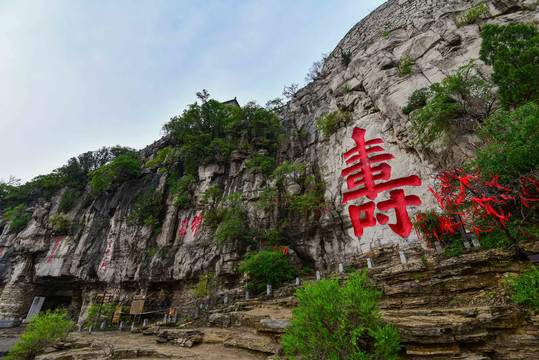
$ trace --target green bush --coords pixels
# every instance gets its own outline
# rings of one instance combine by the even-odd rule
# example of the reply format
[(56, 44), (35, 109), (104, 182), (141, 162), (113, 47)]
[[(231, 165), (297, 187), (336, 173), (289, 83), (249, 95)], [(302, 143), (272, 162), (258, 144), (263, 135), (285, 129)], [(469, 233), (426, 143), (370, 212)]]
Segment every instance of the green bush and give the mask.
[(403, 114), (407, 115), (413, 111), (425, 106), (430, 93), (429, 88), (421, 88), (414, 91), (408, 100), (408, 104), (402, 108)]
[(307, 214), (314, 211), (320, 211), (327, 208), (329, 203), (324, 196), (326, 183), (324, 182), (316, 182), (313, 176), (306, 179), (306, 183), (309, 184), (305, 192), (298, 194), (285, 194), (285, 201), (288, 210), (295, 211)]
[(246, 162), (246, 168), (248, 172), (261, 172), (270, 175), (275, 168), (275, 158), (272, 156), (262, 155), (256, 155)]
[(426, 238), (430, 247), (438, 240), (443, 247), (445, 254), (449, 256), (459, 256), (464, 247), (463, 240), (459, 231), (458, 227), (451, 225), (456, 223), (453, 214), (447, 212), (443, 213), (439, 213), (435, 210), (432, 210), (424, 212), (417, 212), (414, 217), (413, 225), (417, 232), (418, 232)]
[(430, 88), (431, 97), (427, 104), (415, 112), (411, 118), (412, 122), (412, 130), (419, 135), (418, 142), (422, 144), (428, 143), (437, 138), (446, 138), (452, 131), (452, 125), (458, 124), (456, 120), (466, 115), (476, 124), (481, 122), (490, 115), (495, 98), (492, 85), (478, 70), (475, 64), (472, 60), (469, 64), (458, 68), (454, 74), (447, 76), (441, 83), (434, 83)]
[(158, 166), (159, 165), (163, 165), (165, 166), (170, 165), (177, 161), (179, 157), (179, 153), (176, 148), (166, 147), (159, 150), (157, 155), (151, 160), (147, 161), (144, 166), (145, 168)]
[(240, 192), (236, 192), (223, 198), (219, 207), (213, 210), (208, 211), (203, 217), (207, 222), (208, 225), (217, 229), (213, 237), (214, 242), (221, 244), (229, 242), (248, 240), (251, 233), (248, 227), (248, 221), (247, 212), (244, 199), (242, 197)]
[(352, 114), (347, 112), (343, 112), (339, 111), (333, 113), (325, 114), (316, 120), (316, 125), (318, 130), (324, 134), (324, 136), (329, 136), (337, 131), (341, 124), (342, 123), (346, 124), (348, 122), (352, 119)]
[(512, 111), (500, 110), (488, 118), (477, 132), (479, 137), (484, 140), (476, 152), (477, 159), (475, 163), (484, 174), (498, 174), (502, 183), (508, 183), (539, 167), (539, 126), (539, 105), (531, 102)]
[(190, 208), (192, 204), (193, 200), (193, 194), (192, 185), (196, 184), (196, 179), (194, 175), (189, 174), (184, 176), (180, 178), (178, 169), (173, 169), (169, 174), (167, 181), (167, 183), (170, 187), (169, 188), (169, 197), (171, 198), (175, 197), (174, 204), (177, 207), (181, 209), (186, 210)]
[(488, 7), (484, 4), (486, 3), (481, 3), (469, 9), (468, 11), (464, 12), (458, 20), (457, 23), (458, 26), (461, 26), (475, 23), (479, 18), (482, 15), (488, 11)]
[(139, 226), (148, 225), (152, 227), (152, 229), (157, 229), (160, 225), (160, 220), (164, 210), (162, 202), (163, 192), (155, 192), (156, 188), (155, 186), (151, 186), (143, 195), (138, 194), (138, 199), (134, 205), (127, 219), (127, 224), (131, 226)]
[(378, 359), (391, 360), (399, 358), (397, 354), (401, 347), (397, 330), (390, 324), (384, 325), (378, 309), (378, 302), (382, 294), (366, 281), (366, 269), (361, 273), (355, 272), (349, 275), (348, 279), (340, 288), (338, 279), (322, 280), (315, 282), (308, 282), (304, 288), (298, 289), (296, 294), (299, 302), (298, 307), (293, 310), (293, 315), (291, 322), (281, 340), (281, 344), (288, 359)]
[(503, 107), (507, 108), (511, 106), (517, 107), (531, 101), (536, 101), (539, 97), (539, 31), (532, 25), (510, 23), (506, 25), (496, 25), (488, 24), (483, 27), (481, 34), (482, 41), (479, 58), (489, 65), (493, 65), (492, 81), (498, 86), (498, 96)]
[(31, 214), (27, 211), (27, 207), (25, 204), (21, 204), (13, 208), (10, 208), (5, 211), (3, 215), (5, 220), (11, 220), (10, 228), (17, 231), (22, 230), (27, 224), (31, 218)]
[(399, 77), (403, 77), (410, 74), (411, 73), (412, 65), (414, 64), (412, 59), (410, 57), (400, 58), (396, 65), (397, 70), (397, 74)]
[(212, 186), (207, 189), (202, 193), (202, 197), (200, 203), (204, 205), (208, 205), (211, 209), (215, 209), (216, 206), (223, 193), (223, 191), (220, 185), (217, 184)]
[[(275, 170), (270, 177), (275, 181), (275, 186), (268, 187), (261, 191), (259, 199), (255, 205), (257, 208), (272, 209), (279, 206), (289, 211), (299, 214), (303, 213), (307, 214), (314, 211), (320, 211), (327, 208), (329, 203), (324, 197), (326, 183), (321, 181), (317, 181), (317, 172), (313, 175), (307, 175), (308, 163), (293, 163), (285, 162)], [(292, 193), (288, 191), (288, 186), (294, 184), (299, 187), (299, 191)]]
[(92, 189), (98, 195), (105, 191), (114, 189), (121, 184), (132, 179), (138, 178), (141, 174), (140, 167), (140, 162), (137, 154), (133, 152), (134, 153), (120, 155), (112, 162), (103, 166), (96, 170), (90, 173)]
[(479, 239), (482, 248), (484, 249), (503, 248), (511, 246), (511, 242), (504, 233), (497, 231), (490, 231), (490, 232), (482, 234)]
[(242, 274), (247, 273), (255, 287), (258, 289), (264, 288), (270, 284), (275, 287), (279, 285), (283, 282), (294, 278), (295, 272), (290, 265), (287, 257), (279, 250), (266, 250), (261, 252), (248, 254), (238, 268), (239, 273)]
[(72, 209), (75, 202), (78, 198), (80, 196), (80, 192), (75, 189), (71, 188), (66, 188), (62, 195), (62, 196), (59, 203), (59, 210), (62, 212), (66, 213), (70, 211)]
[(352, 54), (351, 51), (345, 51), (341, 50), (340, 57), (342, 65), (346, 68), (347, 68), (350, 63), (352, 58)]
[(73, 224), (73, 219), (68, 218), (64, 213), (59, 213), (55, 215), (50, 217), (48, 221), (53, 227), (54, 230), (63, 234), (68, 234), (70, 231)]
[(93, 326), (100, 325), (103, 321), (107, 325), (112, 325), (112, 318), (118, 304), (115, 302), (104, 302), (102, 305), (100, 301), (90, 303), (87, 315), (84, 321), (84, 326), (88, 327)]
[(214, 100), (209, 99), (209, 94), (205, 90), (201, 93), (196, 93), (203, 104), (194, 103), (180, 116), (174, 117), (163, 127), (164, 131), (176, 137), (182, 144), (179, 152), (184, 161), (185, 174), (197, 176), (198, 165), (206, 164), (216, 161), (227, 161), (232, 150), (238, 147), (240, 143), (244, 145), (249, 149), (264, 148), (275, 153), (282, 129), (279, 119), (271, 112), (251, 102), (241, 108), (224, 105)]
[(52, 312), (50, 310), (33, 317), (31, 321), (26, 327), (25, 331), (18, 342), (10, 349), (7, 359), (19, 360), (32, 359), (46, 348), (64, 339), (73, 327), (73, 323), (67, 319), (67, 314), (65, 310), (56, 310)]
[(509, 283), (512, 290), (512, 299), (519, 304), (524, 304), (532, 307), (535, 311), (539, 311), (539, 268), (532, 265), (528, 270), (517, 276), (509, 278)]
[(193, 296), (201, 298), (214, 294), (216, 290), (215, 288), (217, 283), (217, 279), (214, 273), (206, 271), (199, 276), (199, 281), (195, 285), (191, 292)]

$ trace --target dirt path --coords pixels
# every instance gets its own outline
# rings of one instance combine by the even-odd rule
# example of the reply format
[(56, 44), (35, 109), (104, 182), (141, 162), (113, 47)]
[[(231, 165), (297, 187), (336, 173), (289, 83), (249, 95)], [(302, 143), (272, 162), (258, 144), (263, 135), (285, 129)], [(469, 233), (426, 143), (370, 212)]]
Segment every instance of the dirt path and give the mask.
[(156, 336), (148, 336), (126, 332), (111, 331), (90, 333), (86, 332), (76, 332), (69, 335), (68, 340), (73, 340), (82, 348), (51, 352), (38, 356), (39, 360), (102, 359), (109, 358), (113, 352), (113, 359), (160, 359), (165, 358), (176, 359), (233, 360), (254, 360), (267, 359), (268, 355), (251, 353), (237, 348), (224, 346), (223, 340), (227, 338), (240, 338), (248, 333), (247, 329), (231, 331), (227, 329), (202, 329), (205, 334), (205, 342), (195, 345), (191, 348), (183, 347), (169, 343), (165, 344), (156, 343)]

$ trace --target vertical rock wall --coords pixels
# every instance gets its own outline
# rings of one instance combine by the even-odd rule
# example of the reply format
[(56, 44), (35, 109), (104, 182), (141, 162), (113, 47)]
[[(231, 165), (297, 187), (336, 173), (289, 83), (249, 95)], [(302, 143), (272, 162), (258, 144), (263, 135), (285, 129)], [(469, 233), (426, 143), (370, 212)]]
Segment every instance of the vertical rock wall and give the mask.
[[(456, 19), (476, 2), (471, 1), (415, 0), (390, 0), (352, 28), (328, 57), (322, 75), (299, 91), (279, 113), (286, 130), (286, 138), (279, 149), (278, 162), (309, 163), (307, 171), (326, 183), (325, 195), (329, 203), (327, 210), (295, 215), (283, 228), (294, 241), (289, 254), (293, 264), (321, 269), (332, 267), (338, 262), (359, 263), (373, 250), (386, 247), (404, 248), (422, 246), (414, 231), (401, 237), (389, 225), (398, 223), (396, 209), (376, 209), (374, 215), (384, 215), (364, 228), (362, 236), (357, 237), (348, 211), (351, 206), (386, 203), (392, 199), (390, 191), (402, 189), (406, 197), (421, 199), (405, 206), (408, 218), (418, 211), (434, 207), (435, 203), (427, 188), (434, 185), (431, 177), (436, 167), (462, 163), (473, 157), (472, 136), (464, 130), (450, 138), (448, 143), (434, 143), (422, 148), (415, 144), (416, 136), (410, 131), (411, 121), (401, 110), (413, 91), (440, 81), (459, 66), (478, 56), (481, 25), (485, 23), (529, 22), (539, 18), (537, 12), (528, 6), (532, 1), (497, 0), (488, 2), (488, 11), (477, 23), (458, 27)], [(148, 226), (130, 226), (126, 221), (138, 194), (155, 186), (155, 192), (168, 192), (167, 173), (147, 168), (139, 180), (125, 183), (116, 190), (96, 199), (90, 199), (89, 186), (68, 215), (75, 224), (70, 234), (56, 234), (47, 221), (57, 213), (61, 194), (32, 208), (32, 219), (23, 231), (16, 233), (5, 226), (0, 235), (0, 248), (6, 249), (0, 256), (0, 273), (3, 289), (0, 299), (0, 317), (24, 317), (33, 298), (48, 287), (61, 296), (61, 282), (80, 289), (83, 308), (105, 287), (114, 292), (116, 300), (128, 301), (133, 293), (142, 291), (156, 296), (152, 306), (163, 307), (191, 302), (187, 290), (204, 270), (213, 271), (224, 280), (222, 287), (231, 286), (238, 277), (234, 270), (245, 251), (257, 249), (257, 241), (244, 247), (234, 242), (220, 246), (211, 241), (214, 230), (202, 223), (195, 234), (192, 221), (209, 210), (199, 202), (202, 193), (215, 183), (223, 186), (226, 195), (239, 191), (245, 196), (251, 223), (279, 227), (280, 213), (260, 210), (254, 206), (263, 188), (273, 183), (265, 174), (247, 172), (245, 162), (253, 155), (235, 151), (229, 162), (199, 167), (199, 181), (194, 195), (197, 205), (187, 210), (179, 210), (166, 195), (162, 203), (165, 210), (160, 234), (155, 235)], [(351, 191), (341, 173), (347, 166), (343, 154), (357, 145), (352, 136), (354, 128), (365, 129), (365, 141), (377, 139), (384, 150), (370, 155), (390, 154), (394, 157), (372, 165), (386, 163), (391, 169), (387, 181), (417, 176), (422, 181), (418, 186), (398, 186), (378, 192), (374, 198), (360, 197), (343, 204), (343, 194)], [(342, 122), (335, 133), (325, 136), (316, 129), (316, 118), (338, 111), (351, 113), (351, 119)], [(175, 143), (170, 137), (165, 137), (140, 152), (144, 162), (154, 157), (159, 149)], [(397, 65), (402, 58), (410, 58), (413, 62), (410, 75), (400, 77)], [(351, 61), (346, 67), (341, 60), (342, 51), (351, 53)]]

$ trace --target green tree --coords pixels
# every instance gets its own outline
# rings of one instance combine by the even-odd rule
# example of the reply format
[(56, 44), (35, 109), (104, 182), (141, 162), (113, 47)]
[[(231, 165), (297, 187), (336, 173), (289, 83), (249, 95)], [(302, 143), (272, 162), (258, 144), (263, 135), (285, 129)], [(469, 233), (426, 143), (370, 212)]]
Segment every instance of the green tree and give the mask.
[(483, 141), (476, 151), (477, 159), (475, 163), (484, 175), (492, 174), (499, 175), (501, 182), (507, 184), (539, 167), (539, 106), (535, 103), (529, 103), (512, 111), (500, 110), (488, 118), (478, 131), (478, 135)]
[(278, 286), (284, 281), (289, 280), (294, 278), (295, 272), (290, 265), (287, 257), (279, 250), (266, 250), (261, 252), (253, 253), (246, 255), (244, 260), (238, 268), (239, 273), (242, 274), (247, 273), (256, 288), (263, 288), (270, 284), (273, 286)]
[(114, 312), (115, 312), (118, 305), (116, 302), (102, 302), (98, 301), (96, 302), (91, 302), (88, 308), (87, 316), (84, 321), (84, 326), (89, 327), (98, 325), (97, 322), (99, 319), (99, 323), (103, 322), (107, 325), (111, 325)]
[(281, 344), (288, 359), (303, 359), (307, 360), (324, 359), (357, 359), (366, 360), (371, 359), (390, 360), (397, 359), (400, 347), (398, 331), (390, 324), (384, 324), (378, 309), (378, 302), (382, 293), (366, 281), (366, 269), (361, 273), (355, 272), (350, 274), (347, 281), (341, 286), (336, 278), (307, 283), (304, 288), (299, 288), (296, 294), (299, 302), (298, 307), (293, 310), (293, 315), (291, 322), (282, 338)]
[(31, 218), (31, 214), (27, 211), (27, 207), (25, 204), (21, 204), (13, 208), (9, 208), (5, 211), (3, 215), (5, 221), (11, 221), (10, 228), (16, 230), (14, 231), (19, 231), (23, 229), (27, 224)]
[(161, 225), (161, 218), (164, 211), (162, 200), (163, 196), (163, 192), (156, 192), (156, 186), (152, 186), (143, 193), (139, 193), (127, 220), (127, 224), (131, 226), (140, 226), (147, 225), (151, 226), (154, 231)]
[(31, 322), (27, 326), (19, 341), (10, 350), (7, 359), (20, 360), (32, 359), (46, 348), (62, 340), (73, 327), (73, 323), (68, 318), (65, 310), (60, 310), (50, 311), (45, 312), (33, 317)]
[(131, 153), (129, 154), (124, 154), (120, 155), (111, 162), (90, 173), (92, 189), (96, 194), (100, 194), (106, 190), (112, 190), (122, 183), (139, 177), (141, 173), (140, 169), (141, 165), (137, 153)]
[(529, 25), (523, 24), (511, 23), (507, 25), (498, 25), (488, 24), (483, 27), (481, 34), (482, 42), (480, 52), (480, 57), (486, 64), (493, 65), (492, 81), (498, 86), (498, 96), (503, 107), (508, 108), (512, 106), (516, 107), (539, 98), (538, 86), (539, 82), (539, 33), (533, 24)]
[(419, 135), (418, 142), (422, 144), (428, 143), (439, 137), (447, 136), (452, 130), (452, 126), (457, 125), (457, 120), (463, 118), (465, 115), (476, 123), (483, 121), (492, 111), (495, 98), (492, 84), (479, 71), (472, 60), (469, 64), (458, 68), (454, 74), (448, 76), (440, 83), (434, 83), (430, 88), (430, 97), (425, 106), (419, 108), (411, 117), (413, 125), (412, 129)]
[(90, 173), (111, 162), (120, 155), (127, 155), (134, 156), (136, 152), (134, 149), (117, 145), (113, 147), (103, 147), (94, 151), (89, 151), (69, 159), (67, 164), (53, 171), (62, 177), (62, 184), (66, 185), (71, 188), (80, 190), (84, 188), (89, 178), (89, 173)]
[(209, 95), (204, 89), (202, 93), (197, 93), (197, 97), (201, 100), (201, 104), (195, 103), (190, 105), (181, 116), (174, 117), (162, 127), (164, 131), (173, 135), (182, 143), (180, 151), (181, 155), (184, 160), (185, 173), (196, 175), (196, 171), (201, 160), (207, 163), (214, 161), (217, 155), (222, 155), (214, 153), (215, 148), (212, 148), (212, 142), (216, 139), (222, 139), (226, 137), (225, 126), (233, 107), (224, 105), (214, 100), (209, 99)]
[(163, 126), (164, 131), (176, 137), (181, 143), (180, 154), (184, 162), (185, 174), (197, 176), (197, 169), (200, 164), (206, 164), (216, 161), (226, 161), (233, 149), (250, 150), (258, 148), (267, 148), (271, 153), (275, 152), (282, 130), (279, 120), (274, 114), (251, 102), (241, 108), (225, 105), (209, 98), (209, 94), (205, 91), (196, 94), (201, 101), (201, 105), (196, 102), (188, 107), (181, 116), (176, 116)]
[(219, 207), (215, 210), (211, 211), (204, 215), (204, 218), (208, 220), (210, 226), (218, 227), (214, 235), (214, 240), (216, 243), (223, 244), (226, 242), (242, 241), (250, 238), (250, 231), (248, 227), (248, 220), (247, 211), (244, 200), (240, 192), (236, 192), (223, 198)]

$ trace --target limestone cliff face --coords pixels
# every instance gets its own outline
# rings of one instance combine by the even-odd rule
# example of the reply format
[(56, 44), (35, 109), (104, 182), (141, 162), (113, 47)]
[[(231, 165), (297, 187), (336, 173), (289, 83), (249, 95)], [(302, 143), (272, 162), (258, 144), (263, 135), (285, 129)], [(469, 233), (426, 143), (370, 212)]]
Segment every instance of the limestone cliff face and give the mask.
[[(433, 183), (430, 177), (436, 167), (461, 163), (473, 157), (470, 135), (465, 133), (453, 138), (448, 145), (434, 144), (425, 149), (415, 146), (409, 118), (400, 111), (414, 90), (440, 81), (459, 66), (478, 56), (481, 23), (528, 22), (539, 18), (537, 12), (522, 7), (531, 1), (496, 0), (488, 2), (488, 12), (475, 24), (458, 27), (454, 18), (473, 5), (473, 1), (418, 0), (390, 0), (351, 29), (327, 59), (322, 76), (299, 91), (279, 113), (287, 132), (278, 154), (278, 164), (284, 161), (309, 163), (308, 171), (327, 183), (325, 193), (329, 205), (326, 211), (292, 215), (292, 221), (279, 226), (280, 213), (266, 211), (253, 206), (263, 188), (272, 182), (265, 174), (246, 172), (246, 162), (253, 155), (235, 151), (229, 162), (199, 167), (199, 180), (194, 195), (196, 204), (190, 210), (178, 210), (166, 196), (161, 203), (165, 210), (160, 234), (155, 235), (149, 227), (128, 225), (127, 220), (135, 202), (137, 193), (153, 189), (167, 193), (167, 173), (147, 168), (140, 179), (123, 184), (115, 191), (89, 201), (89, 186), (68, 215), (75, 223), (69, 235), (55, 234), (47, 220), (58, 213), (60, 193), (47, 202), (40, 202), (34, 208), (31, 220), (23, 231), (15, 233), (6, 225), (0, 235), (0, 272), (3, 292), (0, 296), (0, 317), (24, 317), (34, 296), (47, 296), (62, 299), (68, 298), (74, 311), (83, 310), (96, 294), (106, 288), (114, 292), (116, 300), (128, 302), (134, 291), (140, 290), (156, 296), (147, 306), (179, 306), (190, 302), (189, 287), (203, 270), (213, 271), (225, 280), (222, 286), (227, 288), (237, 276), (234, 269), (248, 249), (256, 250), (257, 240), (247, 247), (236, 244), (215, 245), (212, 241), (214, 230), (202, 223), (196, 233), (191, 226), (194, 219), (209, 210), (199, 202), (201, 194), (212, 185), (220, 184), (227, 195), (240, 190), (247, 201), (250, 220), (258, 226), (282, 227), (291, 240), (290, 258), (295, 265), (326, 269), (338, 263), (357, 264), (373, 249), (395, 246), (405, 249), (422, 245), (413, 231), (405, 238), (396, 234), (389, 225), (396, 222), (394, 209), (381, 212), (389, 217), (388, 223), (365, 228), (362, 237), (355, 236), (348, 210), (350, 205), (361, 205), (371, 201), (364, 197), (342, 204), (344, 193), (349, 191), (341, 172), (347, 165), (342, 154), (356, 146), (352, 136), (354, 127), (366, 129), (365, 140), (382, 139), (385, 152), (395, 157), (385, 162), (391, 167), (391, 180), (417, 175), (421, 180), (421, 186), (403, 186), (406, 196), (418, 196), (422, 204), (406, 207), (410, 217), (417, 211), (432, 208), (435, 203), (428, 190)], [(352, 113), (352, 118), (329, 137), (316, 131), (316, 118), (340, 110)], [(156, 156), (158, 150), (175, 142), (166, 136), (140, 152), (144, 162)], [(396, 64), (403, 58), (413, 59), (411, 74), (399, 78)], [(350, 64), (345, 67), (340, 60), (341, 51), (349, 51), (352, 56)], [(377, 195), (376, 203), (390, 199), (389, 190)], [(183, 237), (178, 234), (186, 218), (190, 226)]]

